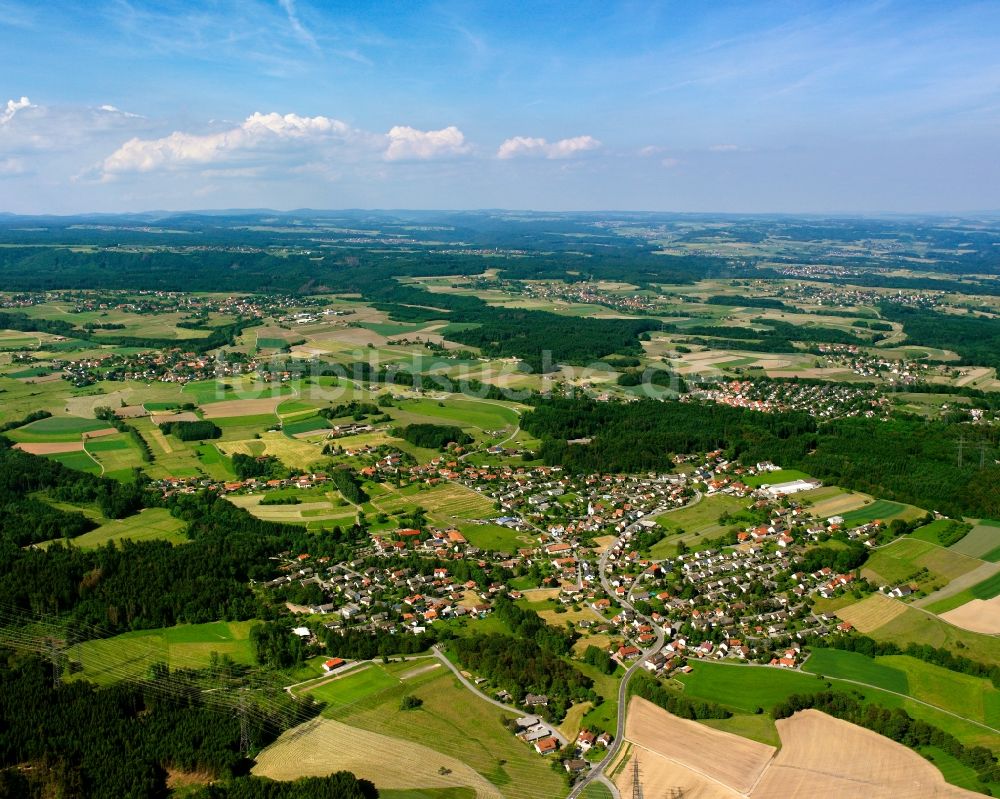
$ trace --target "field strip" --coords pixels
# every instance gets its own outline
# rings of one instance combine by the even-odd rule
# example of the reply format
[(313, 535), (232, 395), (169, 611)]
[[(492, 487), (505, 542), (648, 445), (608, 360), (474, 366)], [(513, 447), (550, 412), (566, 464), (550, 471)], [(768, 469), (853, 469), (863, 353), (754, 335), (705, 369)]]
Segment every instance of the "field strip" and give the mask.
[(952, 580), (944, 587), (912, 603), (912, 607), (923, 608), (937, 601), (954, 595), (993, 576), (1000, 571), (1000, 563), (983, 563), (982, 565)]
[(84, 446), (82, 442), (22, 442), (14, 445), (14, 449), (20, 450), (30, 454), (36, 455), (57, 454), (71, 452), (84, 451)]

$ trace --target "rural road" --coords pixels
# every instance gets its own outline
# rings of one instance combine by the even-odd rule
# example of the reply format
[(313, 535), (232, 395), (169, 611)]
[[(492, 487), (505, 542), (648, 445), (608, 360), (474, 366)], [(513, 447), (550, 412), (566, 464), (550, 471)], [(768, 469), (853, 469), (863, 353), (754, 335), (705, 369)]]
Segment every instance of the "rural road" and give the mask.
[[(627, 597), (621, 600), (622, 606), (631, 611), (651, 625), (656, 632), (656, 638), (652, 645), (643, 651), (639, 658), (629, 667), (619, 683), (618, 698), (618, 714), (615, 740), (609, 748), (604, 758), (581, 780), (573, 788), (566, 799), (577, 799), (590, 783), (599, 780), (611, 789), (613, 796), (618, 797), (618, 790), (603, 773), (616, 756), (624, 741), (626, 710), (627, 687), (631, 678), (648, 656), (660, 649), (664, 642), (664, 631), (650, 619), (637, 612)], [(600, 559), (598, 569), (599, 578), (606, 593), (610, 596), (614, 596), (614, 591), (608, 580), (607, 571), (608, 560), (614, 546), (606, 548)], [(656, 516), (696, 505), (702, 498), (702, 493), (696, 490), (695, 499), (683, 506), (671, 509), (659, 508), (641, 517)], [(628, 526), (617, 539), (620, 543), (626, 534), (635, 530), (640, 524), (641, 518)]]
[[(518, 708), (501, 702), (490, 697), (482, 692), (458, 670), (456, 666), (441, 652), (437, 645), (432, 647), (432, 651), (439, 660), (450, 669), (463, 685), (469, 690), (485, 701), (507, 712), (520, 712)], [(546, 722), (540, 722), (551, 731), (551, 735), (560, 741), (560, 746), (565, 746), (568, 741), (556, 729)]]

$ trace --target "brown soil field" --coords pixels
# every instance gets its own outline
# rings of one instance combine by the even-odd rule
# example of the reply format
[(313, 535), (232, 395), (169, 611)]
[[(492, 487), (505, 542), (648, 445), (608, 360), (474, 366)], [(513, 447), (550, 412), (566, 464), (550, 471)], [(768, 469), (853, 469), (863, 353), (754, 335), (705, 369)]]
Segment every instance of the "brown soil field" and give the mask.
[(130, 405), (116, 409), (115, 414), (118, 418), (124, 419), (137, 418), (149, 415), (149, 411), (147, 411), (143, 405)]
[(62, 372), (54, 372), (47, 375), (42, 375), (33, 377), (17, 378), (18, 382), (29, 384), (35, 384), (53, 382), (62, 379)]
[(150, 418), (153, 424), (158, 426), (164, 423), (170, 422), (193, 421), (199, 421), (198, 416), (193, 412), (188, 411), (184, 412), (174, 413), (152, 414)]
[[(876, 733), (810, 709), (776, 722), (783, 747), (779, 750), (724, 732), (719, 732), (673, 716), (643, 700), (634, 698), (630, 707), (626, 735), (633, 744), (628, 763), (619, 770), (615, 781), (622, 796), (632, 796), (633, 759), (638, 757), (640, 781), (645, 799), (738, 799), (812, 799), (831, 797), (839, 799), (970, 799), (981, 795), (947, 784), (939, 770), (917, 753)], [(709, 739), (701, 731), (713, 733)]]
[[(380, 789), (444, 788), (466, 786), (474, 788), (477, 799), (502, 799), (501, 793), (472, 769), (460, 761), (418, 744), (353, 727), (328, 719), (315, 719), (285, 732), (276, 742), (261, 752), (252, 771), (256, 775), (278, 780), (292, 780), (305, 776), (324, 776), (339, 770), (349, 770), (359, 777), (371, 781)], [(444, 774), (440, 773), (441, 768), (449, 771)]]
[(84, 440), (103, 437), (117, 434), (119, 431), (112, 427), (92, 431), (84, 432), (82, 436)]
[(773, 747), (710, 728), (672, 715), (644, 699), (633, 697), (629, 705), (626, 727), (626, 738), (633, 743), (641, 765), (647, 752), (653, 761), (658, 757), (682, 766), (709, 785), (717, 786), (722, 792), (717, 795), (728, 796), (733, 792), (746, 794), (759, 778), (775, 753)]
[(48, 442), (46, 443), (21, 443), (15, 444), (14, 448), (19, 449), (30, 454), (38, 455), (55, 454), (85, 450), (82, 442)]
[(953, 610), (940, 615), (940, 618), (958, 627), (971, 631), (995, 635), (1000, 634), (1000, 595), (988, 600), (974, 599)]
[(860, 494), (850, 492), (816, 502), (811, 509), (818, 518), (827, 518), (838, 515), (863, 507), (867, 497)]
[(741, 799), (745, 795), (707, 778), (671, 760), (644, 750), (634, 751), (628, 762), (618, 774), (614, 781), (622, 797), (631, 797), (633, 788), (633, 760), (637, 758), (639, 763), (639, 779), (644, 799), (674, 799), (679, 796), (685, 799)]
[(257, 399), (229, 400), (206, 404), (203, 408), (205, 419), (226, 418), (240, 416), (260, 415), (274, 412), (278, 405), (289, 398), (287, 395), (282, 397), (270, 397)]
[(752, 793), (753, 799), (805, 799), (815, 797), (864, 797), (868, 799), (901, 799), (906, 796), (924, 799), (959, 799), (982, 796), (946, 783), (940, 771), (916, 752), (873, 732), (813, 710), (804, 710), (776, 723), (783, 747)]
[(861, 601), (838, 610), (837, 614), (841, 619), (850, 623), (861, 633), (867, 633), (889, 622), (906, 612), (908, 606), (891, 598), (878, 593), (874, 593)]

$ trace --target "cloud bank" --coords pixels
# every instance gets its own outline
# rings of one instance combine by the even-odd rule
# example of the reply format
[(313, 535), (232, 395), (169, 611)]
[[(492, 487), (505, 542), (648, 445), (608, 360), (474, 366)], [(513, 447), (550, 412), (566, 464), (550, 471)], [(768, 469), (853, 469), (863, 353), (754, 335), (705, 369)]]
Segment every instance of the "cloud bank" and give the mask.
[(509, 159), (521, 157), (543, 157), (549, 159), (561, 159), (570, 158), (585, 152), (601, 148), (601, 142), (587, 134), (570, 138), (562, 139), (551, 143), (542, 138), (518, 136), (507, 139), (500, 146), (497, 152), (497, 157), (501, 159)]

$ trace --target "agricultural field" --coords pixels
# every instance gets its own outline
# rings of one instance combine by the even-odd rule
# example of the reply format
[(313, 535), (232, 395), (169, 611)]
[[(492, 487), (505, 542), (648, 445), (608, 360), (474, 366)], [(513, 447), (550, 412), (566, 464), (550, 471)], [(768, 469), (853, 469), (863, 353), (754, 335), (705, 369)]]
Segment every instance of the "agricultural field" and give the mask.
[(887, 522), (897, 518), (909, 521), (925, 516), (925, 511), (912, 506), (883, 499), (877, 499), (863, 507), (841, 513), (846, 527), (856, 527), (874, 521)]
[(988, 662), (1000, 662), (1000, 638), (964, 630), (940, 619), (932, 613), (912, 607), (877, 593), (837, 611), (840, 618), (851, 623), (860, 632), (879, 640), (891, 641), (902, 646), (912, 642), (959, 651), (967, 657)]
[(893, 799), (913, 795), (913, 786), (919, 786), (920, 796), (929, 799), (960, 799), (970, 794), (945, 782), (943, 774), (917, 753), (878, 734), (813, 710), (805, 710), (776, 723), (783, 745), (751, 794), (752, 799), (811, 799), (818, 796), (862, 796), (873, 799)]
[(982, 566), (982, 562), (926, 541), (905, 537), (880, 548), (872, 554), (862, 569), (862, 575), (879, 584), (893, 586), (914, 582), (920, 591), (929, 592), (942, 588), (951, 581)]
[[(693, 790), (694, 785), (679, 785), (674, 776), (663, 772), (672, 771), (671, 766), (688, 773), (694, 781), (726, 789), (714, 795), (723, 796), (747, 795), (759, 779), (774, 755), (774, 748), (745, 738), (740, 738), (694, 722), (675, 717), (644, 699), (633, 697), (630, 702), (625, 731), (626, 737), (633, 745), (632, 753), (639, 758), (644, 790), (648, 784), (654, 792), (649, 796), (659, 796), (655, 791), (659, 789), (671, 789), (676, 786), (686, 793)], [(632, 767), (625, 767), (620, 774), (618, 786), (625, 796), (631, 795)]]
[[(223, 437), (214, 445), (227, 457), (238, 453), (251, 456), (273, 455), (288, 467), (310, 470), (315, 464), (324, 459), (321, 445), (297, 439), (291, 439), (279, 431), (269, 432), (258, 432), (259, 438), (235, 438), (236, 432), (220, 424), (223, 429)], [(233, 432), (233, 439), (227, 434)], [(245, 432), (241, 427), (240, 436)]]
[(968, 534), (950, 548), (955, 551), (968, 556), (980, 558), (987, 561), (996, 562), (1000, 561), (1000, 522), (989, 520), (981, 520)]
[(147, 508), (132, 516), (117, 520), (107, 520), (97, 528), (70, 540), (72, 546), (80, 548), (96, 548), (111, 542), (119, 542), (126, 539), (134, 541), (164, 540), (174, 544), (182, 544), (188, 540), (184, 532), (186, 525), (183, 521), (174, 517), (165, 508)]
[(829, 649), (815, 649), (804, 665), (802, 670), (828, 677), (856, 681), (906, 695), (951, 712), (970, 720), (982, 723), (1000, 730), (1000, 691), (988, 680), (945, 669), (905, 655), (881, 656), (873, 659), (858, 653)]
[(995, 596), (990, 599), (975, 598), (950, 611), (941, 614), (941, 618), (947, 622), (963, 629), (992, 636), (1000, 635), (1000, 596)]
[[(443, 756), (454, 758), (468, 766), (497, 789), (493, 796), (517, 799), (526, 794), (539, 797), (555, 797), (565, 793), (561, 778), (552, 771), (548, 763), (510, 733), (500, 722), (501, 711), (476, 698), (443, 667), (406, 677), (406, 672), (415, 670), (412, 661), (372, 666), (385, 674), (374, 687), (369, 676), (364, 687), (348, 678), (332, 681), (318, 689), (330, 704), (323, 712), (323, 716), (347, 725), (347, 733), (374, 733), (431, 749)], [(384, 771), (400, 761), (397, 747), (382, 744), (367, 748), (366, 756), (374, 767)], [(400, 699), (407, 694), (423, 699), (423, 705), (415, 710), (400, 710)], [(484, 782), (472, 783), (468, 774), (460, 784), (478, 785), (477, 790), (486, 790)], [(386, 787), (416, 787), (412, 781)], [(346, 693), (338, 693), (341, 683), (346, 683)], [(384, 753), (386, 757), (371, 758), (373, 753)]]
[(67, 416), (52, 416), (8, 432), (6, 436), (14, 441), (28, 443), (41, 442), (74, 442), (81, 441), (86, 435), (109, 429), (108, 422), (96, 419), (89, 419)]
[(72, 646), (67, 651), (68, 660), (80, 663), (80, 669), (74, 672), (74, 679), (85, 679), (98, 684), (106, 684), (145, 677), (153, 663), (163, 663), (174, 669), (191, 668), (204, 668), (210, 664), (212, 652), (229, 657), (236, 663), (251, 665), (254, 661), (249, 635), (253, 622), (218, 622), (162, 628), (125, 633), (111, 638), (96, 639)]

